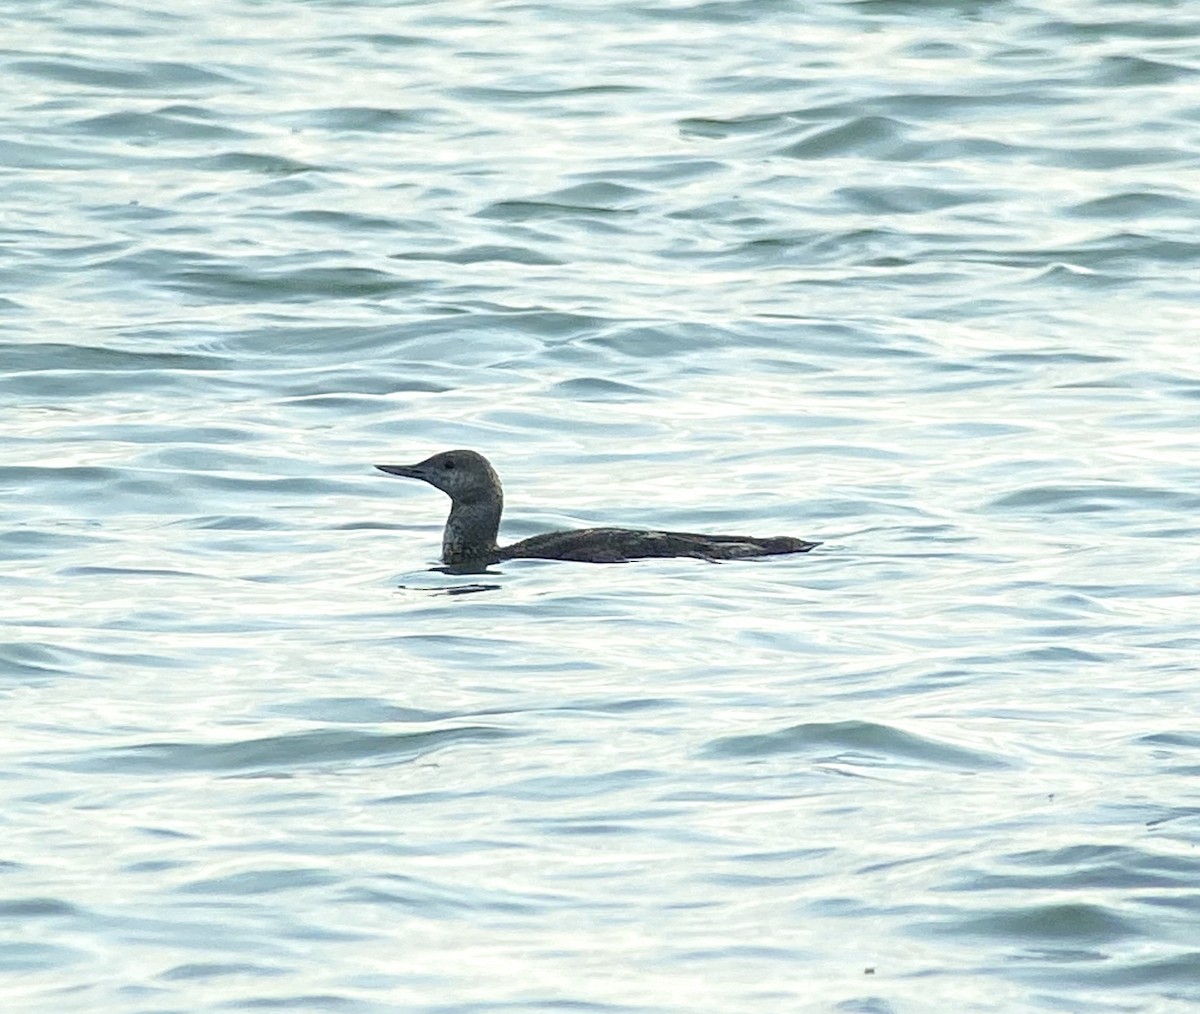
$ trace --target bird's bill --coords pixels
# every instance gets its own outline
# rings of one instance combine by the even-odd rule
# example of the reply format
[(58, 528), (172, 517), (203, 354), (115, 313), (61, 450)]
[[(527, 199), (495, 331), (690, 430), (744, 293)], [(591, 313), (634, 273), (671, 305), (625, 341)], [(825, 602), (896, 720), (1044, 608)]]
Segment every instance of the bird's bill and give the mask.
[(374, 465), (377, 469), (389, 474), (404, 477), (416, 478), (421, 479), (425, 478), (425, 473), (420, 465)]

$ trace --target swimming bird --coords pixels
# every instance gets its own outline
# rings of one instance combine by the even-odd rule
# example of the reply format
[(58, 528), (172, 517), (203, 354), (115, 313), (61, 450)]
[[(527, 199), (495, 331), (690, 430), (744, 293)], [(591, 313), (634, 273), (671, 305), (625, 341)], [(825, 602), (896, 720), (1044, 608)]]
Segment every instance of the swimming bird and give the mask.
[(450, 496), (452, 506), (443, 533), (442, 562), (448, 565), (485, 565), (504, 560), (529, 558), (598, 563), (619, 563), (643, 557), (692, 557), (714, 561), (806, 552), (821, 544), (791, 537), (751, 537), (612, 528), (597, 528), (549, 532), (501, 548), (496, 542), (503, 506), (503, 494), (499, 477), (485, 456), (471, 450), (443, 451), (413, 465), (375, 465), (381, 471), (393, 475), (424, 480)]

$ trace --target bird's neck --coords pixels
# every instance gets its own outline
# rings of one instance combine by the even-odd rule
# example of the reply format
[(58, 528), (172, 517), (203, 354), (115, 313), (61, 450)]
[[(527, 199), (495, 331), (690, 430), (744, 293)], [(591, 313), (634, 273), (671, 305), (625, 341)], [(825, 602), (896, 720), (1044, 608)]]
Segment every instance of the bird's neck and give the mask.
[(497, 547), (496, 541), (503, 505), (502, 496), (498, 492), (493, 496), (467, 503), (454, 501), (443, 532), (442, 561), (447, 564), (468, 563), (488, 559), (495, 554)]

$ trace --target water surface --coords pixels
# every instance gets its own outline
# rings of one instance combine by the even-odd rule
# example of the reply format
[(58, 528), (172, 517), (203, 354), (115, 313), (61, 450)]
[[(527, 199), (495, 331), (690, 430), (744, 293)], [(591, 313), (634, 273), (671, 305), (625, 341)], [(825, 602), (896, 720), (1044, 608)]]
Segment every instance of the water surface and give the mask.
[[(1197, 430), (1197, 78), (1200, 18), (1179, 2), (471, 3), (10, 3), (0, 110), (0, 292), (2, 644), (0, 996), (11, 1011), (717, 1011), (1177, 1011), (1200, 1001), (1200, 731), (1196, 723)], [(481, 576), (434, 571), (445, 499), (370, 468), (459, 445), (486, 452), (507, 484), (506, 538), (589, 524), (796, 535), (825, 542), (809, 556), (717, 565), (682, 559), (606, 567), (517, 560)]]

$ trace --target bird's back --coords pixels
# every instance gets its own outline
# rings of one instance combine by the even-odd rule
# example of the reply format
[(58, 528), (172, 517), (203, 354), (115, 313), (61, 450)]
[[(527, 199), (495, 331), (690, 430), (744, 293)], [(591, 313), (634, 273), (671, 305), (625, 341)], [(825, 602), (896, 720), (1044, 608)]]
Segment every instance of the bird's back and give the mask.
[(688, 557), (712, 560), (730, 560), (772, 555), (806, 552), (820, 544), (791, 537), (767, 537), (735, 536), (609, 528), (595, 528), (572, 531), (559, 531), (536, 536), (499, 549), (496, 557), (500, 560), (530, 558), (602, 563), (612, 563), (651, 557)]

